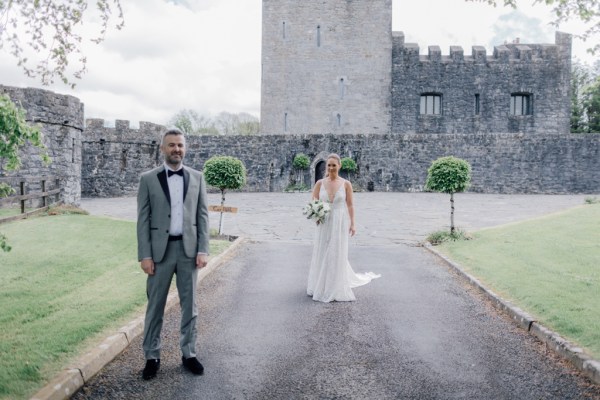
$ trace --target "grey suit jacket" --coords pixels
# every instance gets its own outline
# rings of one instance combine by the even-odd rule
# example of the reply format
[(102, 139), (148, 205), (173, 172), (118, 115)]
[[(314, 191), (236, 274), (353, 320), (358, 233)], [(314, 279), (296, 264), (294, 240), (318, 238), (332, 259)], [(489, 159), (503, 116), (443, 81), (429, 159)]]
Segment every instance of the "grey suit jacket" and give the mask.
[[(137, 201), (137, 216), (138, 260), (151, 257), (156, 264), (163, 259), (168, 242), (169, 235), (171, 207), (167, 176), (164, 165), (144, 173), (140, 178)], [(183, 242), (185, 254), (191, 258), (195, 258), (198, 252), (209, 254), (209, 227), (207, 203), (206, 186), (202, 173), (184, 166)]]

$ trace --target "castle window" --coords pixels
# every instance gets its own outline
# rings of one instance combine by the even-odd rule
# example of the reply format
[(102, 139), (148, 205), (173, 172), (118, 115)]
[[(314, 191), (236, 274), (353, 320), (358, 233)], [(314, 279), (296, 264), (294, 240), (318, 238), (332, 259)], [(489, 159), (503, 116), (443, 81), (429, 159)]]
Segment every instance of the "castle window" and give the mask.
[(286, 24), (284, 20), (282, 23), (282, 34), (284, 40), (286, 37)]
[(339, 83), (339, 89), (340, 99), (342, 99), (344, 98), (345, 90), (345, 83), (344, 78), (340, 78)]
[(321, 29), (320, 25), (318, 26), (317, 27), (317, 46), (320, 47), (321, 41)]
[(532, 106), (531, 102), (532, 96), (527, 93), (511, 93), (510, 108), (510, 114), (515, 116), (526, 115), (532, 115)]
[(480, 96), (479, 94), (475, 94), (475, 100), (474, 109), (475, 115), (479, 115), (480, 113)]
[(339, 114), (337, 114), (337, 126), (340, 127), (341, 127), (341, 115)]
[(441, 94), (422, 94), (420, 98), (420, 114), (427, 115), (442, 115), (441, 103), (442, 104), (441, 100), (442, 98)]
[(284, 132), (287, 132), (288, 128), (288, 113), (285, 113), (284, 116)]

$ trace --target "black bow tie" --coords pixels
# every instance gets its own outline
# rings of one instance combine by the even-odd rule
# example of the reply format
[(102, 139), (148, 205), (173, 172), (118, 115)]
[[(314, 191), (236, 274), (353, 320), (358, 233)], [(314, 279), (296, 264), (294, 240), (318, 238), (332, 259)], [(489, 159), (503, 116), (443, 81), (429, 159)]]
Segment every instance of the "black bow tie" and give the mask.
[(183, 168), (180, 169), (176, 171), (168, 170), (168, 177), (172, 176), (173, 175), (178, 175), (183, 177)]

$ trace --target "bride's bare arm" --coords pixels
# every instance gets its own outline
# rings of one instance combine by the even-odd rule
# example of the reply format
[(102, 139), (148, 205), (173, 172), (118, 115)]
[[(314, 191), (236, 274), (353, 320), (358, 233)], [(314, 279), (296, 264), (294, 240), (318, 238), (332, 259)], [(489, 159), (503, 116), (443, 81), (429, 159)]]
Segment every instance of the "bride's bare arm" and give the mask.
[(312, 199), (315, 200), (319, 199), (320, 185), (321, 187), (322, 180), (318, 180), (315, 185), (312, 194)]
[(355, 221), (353, 201), (353, 193), (352, 186), (350, 182), (346, 180), (344, 183), (345, 186), (347, 207), (350, 219), (350, 225), (349, 232), (352, 237), (356, 232), (355, 225)]

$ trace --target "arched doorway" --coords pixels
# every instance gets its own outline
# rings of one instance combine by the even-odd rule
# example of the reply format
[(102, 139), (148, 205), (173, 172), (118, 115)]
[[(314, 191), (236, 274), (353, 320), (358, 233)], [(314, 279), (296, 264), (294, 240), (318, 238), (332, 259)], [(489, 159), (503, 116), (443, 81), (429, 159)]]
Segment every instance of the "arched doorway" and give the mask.
[(315, 179), (314, 183), (323, 178), (324, 178), (325, 174), (326, 166), (326, 162), (325, 160), (321, 160), (316, 164), (315, 169)]

